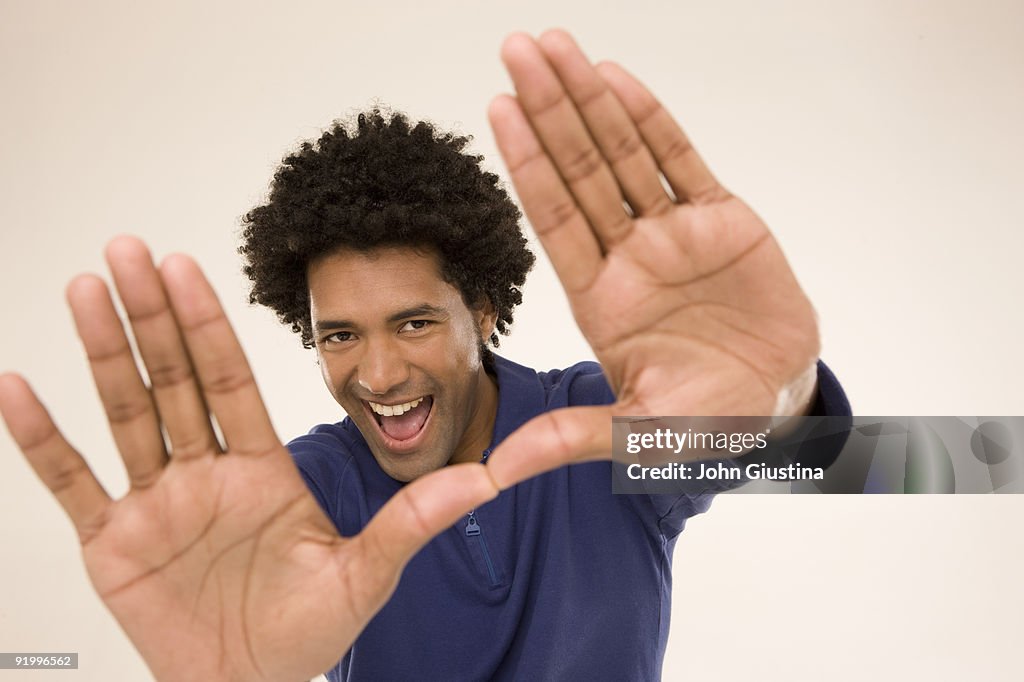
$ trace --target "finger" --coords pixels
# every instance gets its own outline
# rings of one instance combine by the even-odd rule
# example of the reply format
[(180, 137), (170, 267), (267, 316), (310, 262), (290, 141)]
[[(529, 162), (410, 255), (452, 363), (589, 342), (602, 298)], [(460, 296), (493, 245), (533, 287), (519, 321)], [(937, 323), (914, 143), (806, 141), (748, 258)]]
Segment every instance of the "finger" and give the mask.
[(84, 460), (59, 433), (47, 412), (23, 378), (13, 374), (0, 375), (0, 411), (13, 438), (38, 476), (56, 498), (71, 520), (82, 543), (88, 542), (104, 525), (111, 500)]
[(605, 61), (596, 67), (598, 72), (615, 94), (633, 120), (678, 200), (696, 203), (708, 203), (720, 200), (729, 195), (713, 176), (681, 128), (669, 113), (641, 83), (617, 64)]
[(66, 295), (79, 336), (82, 340), (95, 383), (108, 420), (114, 440), (124, 462), (131, 487), (141, 490), (155, 482), (163, 470), (167, 457), (157, 415), (150, 395), (139, 373), (132, 350), (105, 283), (94, 275), (81, 275), (68, 285)]
[(394, 495), (370, 521), (358, 537), (367, 547), (366, 559), (383, 570), (399, 571), (424, 544), (457, 521), (462, 515), (496, 497), (499, 491), (484, 465), (473, 463), (448, 466), (417, 479)]
[(515, 86), (517, 98), (531, 125), (564, 182), (596, 234), (605, 251), (624, 237), (631, 231), (632, 222), (623, 205), (623, 198), (611, 169), (595, 144), (573, 101), (537, 44), (526, 34), (513, 34), (503, 43), (501, 55)]
[(526, 213), (554, 267), (564, 288), (571, 294), (587, 289), (597, 277), (603, 262), (601, 250), (595, 235), (561, 180), (560, 176), (541, 146), (516, 100), (508, 95), (496, 98), (491, 104), (488, 113), (498, 147), (509, 170), (510, 176)]
[(539, 474), (568, 464), (596, 459), (610, 459), (612, 447), (612, 409), (609, 405), (560, 409), (542, 414), (523, 425), (502, 442), (489, 457), (487, 466), (496, 483), (503, 489)]
[(543, 33), (538, 42), (545, 55), (574, 102), (586, 125), (605, 158), (634, 213), (641, 216), (660, 214), (670, 209), (674, 204), (661, 183), (658, 167), (629, 114), (570, 35), (560, 29)]
[(132, 237), (118, 237), (108, 245), (105, 254), (121, 299), (127, 313), (141, 355), (146, 368), (159, 417), (167, 431), (174, 459), (184, 460), (199, 456), (219, 453), (220, 446), (210, 421), (208, 409), (201, 395), (189, 357), (158, 272), (144, 243)]
[(195, 262), (186, 255), (167, 257), (161, 266), (160, 273), (176, 319), (182, 332), (203, 395), (222, 431), (229, 451), (257, 455), (280, 451), (279, 444), (243, 351), (212, 288)]

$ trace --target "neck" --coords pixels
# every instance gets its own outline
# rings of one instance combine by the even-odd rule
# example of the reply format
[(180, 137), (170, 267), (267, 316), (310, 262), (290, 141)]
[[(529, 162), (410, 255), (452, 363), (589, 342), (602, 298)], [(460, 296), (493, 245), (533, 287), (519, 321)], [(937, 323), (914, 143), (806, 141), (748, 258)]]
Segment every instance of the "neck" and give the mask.
[(468, 427), (461, 441), (449, 463), (480, 462), (482, 454), (491, 443), (497, 411), (498, 399), (498, 390), (496, 381), (482, 366), (479, 371), (477, 397)]

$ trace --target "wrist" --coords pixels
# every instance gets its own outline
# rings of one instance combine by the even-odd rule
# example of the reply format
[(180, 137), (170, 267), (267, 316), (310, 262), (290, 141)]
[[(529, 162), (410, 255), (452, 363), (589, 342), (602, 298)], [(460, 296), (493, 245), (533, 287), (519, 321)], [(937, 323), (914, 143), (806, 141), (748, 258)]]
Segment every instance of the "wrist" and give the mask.
[(784, 437), (796, 430), (802, 421), (802, 417), (810, 414), (818, 391), (818, 379), (817, 359), (809, 367), (802, 372), (792, 381), (780, 390), (773, 415), (772, 432), (772, 439)]

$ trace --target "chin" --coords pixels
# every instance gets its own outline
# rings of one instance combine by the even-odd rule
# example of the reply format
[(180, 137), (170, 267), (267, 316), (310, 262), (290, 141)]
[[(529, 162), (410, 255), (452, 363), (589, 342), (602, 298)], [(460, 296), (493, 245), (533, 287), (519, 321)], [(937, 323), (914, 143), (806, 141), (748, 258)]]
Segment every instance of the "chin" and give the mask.
[(404, 462), (397, 466), (386, 466), (375, 452), (374, 455), (381, 467), (388, 476), (400, 482), (407, 483), (432, 472), (440, 469), (444, 467), (446, 462), (435, 463), (429, 462)]

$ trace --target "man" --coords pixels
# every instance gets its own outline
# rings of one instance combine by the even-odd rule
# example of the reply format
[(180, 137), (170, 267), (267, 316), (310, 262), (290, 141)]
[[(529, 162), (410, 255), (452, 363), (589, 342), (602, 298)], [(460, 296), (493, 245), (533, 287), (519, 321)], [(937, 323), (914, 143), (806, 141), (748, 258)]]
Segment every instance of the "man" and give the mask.
[[(512, 35), (501, 51), (518, 93), (494, 100), (490, 120), (521, 201), (568, 294), (577, 321), (601, 361), (543, 375), (490, 355), (483, 345), (508, 326), (529, 261), (510, 207), (454, 139), (437, 138), (431, 128), (369, 115), (352, 134), (338, 130), (286, 160), (267, 205), (247, 215), (246, 254), (255, 299), (273, 306), (318, 352), (326, 384), (352, 420), (319, 428), (285, 448), (275, 437), (239, 346), (208, 284), (190, 258), (172, 255), (156, 269), (143, 245), (127, 237), (111, 242), (106, 255), (149, 375), (149, 389), (140, 376), (105, 284), (84, 276), (69, 285), (68, 298), (132, 486), (126, 498), (112, 502), (19, 376), (0, 377), (0, 408), (16, 441), (77, 526), (92, 583), (159, 679), (291, 680), (333, 669), (335, 679), (576, 679), (649, 679), (657, 677), (667, 635), (671, 548), (687, 517), (707, 507), (707, 497), (612, 496), (607, 462), (565, 468), (564, 464), (609, 456), (611, 414), (797, 414), (848, 409), (836, 383), (817, 362), (818, 338), (813, 311), (763, 222), (712, 177), (677, 125), (638, 82), (614, 64), (590, 65), (566, 33), (550, 32), (538, 39)], [(461, 220), (446, 223), (439, 207), (468, 203)], [(460, 187), (460, 179), (476, 178), (465, 196), (424, 179)], [(361, 202), (343, 198), (359, 183), (369, 189)]]

